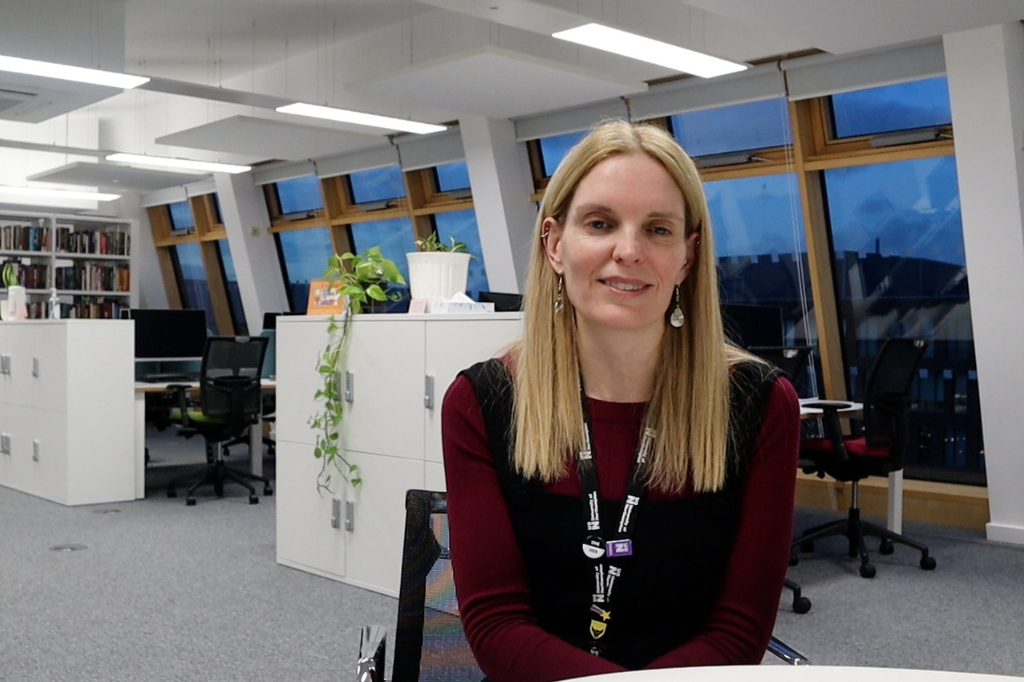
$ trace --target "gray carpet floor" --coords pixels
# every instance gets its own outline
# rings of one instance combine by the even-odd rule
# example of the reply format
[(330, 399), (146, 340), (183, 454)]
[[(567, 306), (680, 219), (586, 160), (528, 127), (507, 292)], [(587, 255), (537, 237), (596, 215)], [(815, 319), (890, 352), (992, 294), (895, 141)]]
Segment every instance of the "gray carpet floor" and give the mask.
[[(201, 444), (153, 437), (147, 499), (130, 503), (69, 508), (0, 487), (0, 680), (38, 681), (63, 680), (247, 680), (352, 680), (360, 625), (383, 624), (393, 633), (397, 600), (275, 564), (275, 497), (251, 506), (239, 488), (222, 499), (201, 496), (195, 508), (165, 497), (161, 485), (187, 461), (202, 461)], [(824, 541), (789, 571), (814, 604), (809, 614), (792, 613), (787, 592), (781, 602), (775, 634), (819, 664), (921, 668), (1024, 675), (1024, 548), (986, 542), (980, 532), (908, 523), (906, 530), (930, 546), (939, 568), (929, 573), (918, 568), (918, 553), (900, 546), (891, 557), (875, 556), (877, 578), (861, 579), (841, 540)], [(828, 518), (824, 513), (801, 510), (796, 521), (798, 529)]]

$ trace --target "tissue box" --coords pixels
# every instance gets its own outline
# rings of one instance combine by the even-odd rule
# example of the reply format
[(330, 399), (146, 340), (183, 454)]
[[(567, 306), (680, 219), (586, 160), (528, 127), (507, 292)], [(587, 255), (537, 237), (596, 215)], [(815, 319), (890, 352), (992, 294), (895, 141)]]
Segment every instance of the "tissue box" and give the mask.
[(428, 313), (445, 314), (471, 313), (494, 312), (494, 303), (482, 303), (469, 300), (471, 301), (443, 301), (431, 302), (428, 306)]

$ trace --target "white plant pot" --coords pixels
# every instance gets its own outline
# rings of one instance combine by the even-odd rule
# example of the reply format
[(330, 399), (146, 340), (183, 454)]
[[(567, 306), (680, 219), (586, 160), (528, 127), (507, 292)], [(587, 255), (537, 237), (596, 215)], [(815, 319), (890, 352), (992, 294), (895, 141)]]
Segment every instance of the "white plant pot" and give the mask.
[(431, 303), (449, 299), (457, 293), (465, 292), (467, 283), (470, 254), (463, 252), (417, 252), (406, 254), (409, 267), (411, 297), (415, 300), (425, 300), (428, 304), (428, 312)]
[(24, 286), (18, 285), (8, 287), (8, 296), (6, 304), (7, 308), (7, 314), (5, 319), (12, 320), (28, 319), (26, 292)]

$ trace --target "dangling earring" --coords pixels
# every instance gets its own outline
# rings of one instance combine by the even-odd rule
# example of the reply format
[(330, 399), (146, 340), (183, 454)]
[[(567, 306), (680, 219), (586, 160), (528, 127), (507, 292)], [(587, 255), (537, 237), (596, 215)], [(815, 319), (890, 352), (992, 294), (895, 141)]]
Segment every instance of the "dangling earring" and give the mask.
[(554, 312), (556, 315), (562, 313), (564, 309), (562, 291), (563, 293), (563, 277), (560, 275), (559, 277), (554, 305)]
[(680, 287), (676, 285), (675, 292), (675, 299), (676, 305), (670, 316), (670, 324), (675, 328), (680, 328), (684, 326), (685, 322), (685, 316), (679, 304), (680, 298)]

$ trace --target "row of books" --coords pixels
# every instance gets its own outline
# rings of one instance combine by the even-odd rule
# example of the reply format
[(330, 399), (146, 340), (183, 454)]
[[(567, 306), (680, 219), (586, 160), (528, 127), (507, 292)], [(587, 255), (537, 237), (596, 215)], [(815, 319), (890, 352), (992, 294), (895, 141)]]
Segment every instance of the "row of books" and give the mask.
[[(126, 301), (108, 300), (101, 297), (97, 298), (85, 297), (73, 303), (59, 303), (60, 317), (66, 319), (119, 319), (121, 311), (128, 308)], [(44, 319), (49, 318), (50, 306), (47, 301), (28, 302), (27, 308), (29, 319)]]
[(17, 224), (19, 225), (0, 225), (0, 249), (5, 250), (34, 251), (50, 251), (50, 230), (45, 227), (39, 226)]
[(89, 291), (112, 291), (127, 292), (130, 288), (130, 268), (127, 264), (83, 263), (68, 267), (55, 268), (54, 286), (59, 289)]
[(121, 255), (126, 256), (130, 254), (130, 234), (125, 230), (94, 230), (76, 231), (72, 228), (58, 225), (56, 239), (56, 252), (83, 254)]
[(28, 289), (43, 289), (49, 287), (49, 268), (48, 264), (34, 264), (26, 265), (18, 263), (14, 263), (17, 272), (18, 280), (22, 286)]

